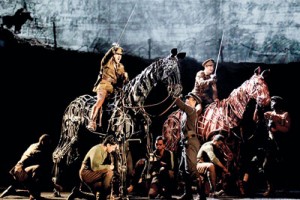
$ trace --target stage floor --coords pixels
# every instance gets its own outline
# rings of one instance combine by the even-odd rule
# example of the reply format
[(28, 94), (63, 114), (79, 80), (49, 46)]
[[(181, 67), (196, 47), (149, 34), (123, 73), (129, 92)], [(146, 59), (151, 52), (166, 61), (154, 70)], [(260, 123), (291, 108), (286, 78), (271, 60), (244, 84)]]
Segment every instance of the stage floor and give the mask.
[[(246, 197), (244, 198), (232, 196), (222, 196), (217, 198), (213, 198), (207, 197), (207, 200), (220, 199), (228, 200), (231, 199), (255, 200), (261, 199), (268, 200), (268, 199), (273, 200), (279, 200), (286, 199), (284, 200), (293, 199), (300, 199), (300, 191), (288, 191), (282, 192), (284, 191), (278, 191), (273, 197), (265, 198), (262, 197), (260, 193), (259, 193), (254, 197), (248, 198)], [(61, 193), (61, 197), (54, 197), (52, 192), (42, 192), (42, 196), (46, 199), (53, 200), (66, 200), (70, 193), (71, 192), (63, 192)], [(11, 195), (3, 197), (2, 199), (8, 200), (29, 199), (27, 195), (21, 191), (18, 191), (18, 195)], [(121, 198), (117, 197), (113, 198), (110, 199), (112, 200), (116, 200), (120, 199), (127, 200), (146, 200), (150, 198), (138, 196), (133, 196), (129, 195), (129, 196)], [(175, 199), (179, 199), (179, 196), (175, 195), (171, 196)], [(80, 198), (76, 198), (73, 200), (80, 200)], [(2, 192), (4, 190), (1, 190), (1, 194)], [(193, 196), (196, 197), (196, 195)]]

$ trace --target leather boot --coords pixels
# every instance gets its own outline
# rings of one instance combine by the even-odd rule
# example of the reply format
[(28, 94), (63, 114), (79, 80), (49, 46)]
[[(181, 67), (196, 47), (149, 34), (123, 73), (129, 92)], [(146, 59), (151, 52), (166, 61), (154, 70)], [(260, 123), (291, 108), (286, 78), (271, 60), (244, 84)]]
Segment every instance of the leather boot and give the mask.
[(185, 182), (184, 190), (184, 194), (179, 197), (180, 200), (193, 200), (192, 190), (191, 187), (190, 182), (185, 181), (187, 182)]
[(205, 182), (200, 178), (198, 178), (197, 181), (197, 193), (196, 200), (204, 200), (208, 199), (206, 197), (205, 188), (205, 184), (204, 186)]
[(238, 183), (238, 185), (240, 193), (241, 196), (245, 196), (246, 193), (245, 192), (244, 185), (242, 180), (239, 180)]
[(273, 195), (274, 191), (273, 186), (270, 182), (267, 182), (267, 189), (263, 194), (264, 197), (269, 197), (269, 196)]
[(53, 195), (55, 197), (61, 197), (61, 192), (63, 191), (63, 187), (58, 184), (54, 183), (52, 184), (54, 184)]

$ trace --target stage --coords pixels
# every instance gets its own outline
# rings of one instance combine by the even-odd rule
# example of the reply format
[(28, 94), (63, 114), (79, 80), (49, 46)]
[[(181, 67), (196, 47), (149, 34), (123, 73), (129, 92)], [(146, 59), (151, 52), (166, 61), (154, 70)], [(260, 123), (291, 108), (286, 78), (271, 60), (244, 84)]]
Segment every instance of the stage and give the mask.
[[(286, 199), (284, 200), (293, 199), (300, 199), (300, 191), (295, 190), (285, 191), (281, 191), (283, 190), (279, 191), (278, 191), (271, 197), (266, 198), (262, 196), (262, 193), (256, 193), (254, 197), (248, 197), (228, 196), (224, 195), (217, 198), (213, 198), (207, 197), (207, 200), (220, 199), (228, 200), (231, 199), (255, 200), (261, 199), (268, 200), (268, 199), (277, 200)], [(53, 200), (66, 200), (70, 194), (70, 192), (63, 192), (61, 193), (61, 197), (55, 197), (53, 196), (53, 192), (47, 192), (49, 191), (45, 192), (42, 192), (42, 197), (46, 199)], [(21, 190), (17, 190), (17, 194), (14, 194), (3, 197), (2, 199), (8, 200), (27, 199), (29, 198), (25, 191)], [(123, 198), (115, 197), (109, 199), (112, 200), (116, 200), (120, 199), (129, 200), (151, 200), (147, 197), (143, 196), (127, 195), (129, 196)], [(180, 195), (172, 195), (173, 200), (174, 199), (178, 199)], [(75, 198), (74, 200), (85, 199), (83, 198)], [(1, 189), (1, 194), (4, 190), (2, 187)], [(196, 198), (196, 194), (193, 194), (194, 198)]]

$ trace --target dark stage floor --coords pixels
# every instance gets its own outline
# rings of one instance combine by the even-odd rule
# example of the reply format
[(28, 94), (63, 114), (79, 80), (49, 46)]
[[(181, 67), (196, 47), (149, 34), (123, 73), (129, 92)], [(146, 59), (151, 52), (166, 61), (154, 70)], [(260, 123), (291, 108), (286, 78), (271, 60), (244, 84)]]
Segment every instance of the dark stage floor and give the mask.
[[(300, 199), (300, 191), (293, 190), (289, 191), (277, 191), (275, 195), (271, 197), (267, 198), (263, 198), (262, 193), (257, 193), (255, 196), (250, 198), (248, 197), (243, 198), (234, 196), (224, 196), (226, 195), (216, 198), (212, 198), (208, 197), (207, 199), (209, 200), (216, 199), (223, 199), (225, 200), (234, 199), (255, 200), (260, 199), (269, 200), (267, 199), (277, 200), (286, 199), (284, 200), (291, 199)], [(42, 196), (46, 199), (57, 200), (66, 200), (70, 193), (71, 192), (63, 192), (61, 193), (61, 197), (54, 197), (52, 192), (42, 192)], [(29, 199), (29, 198), (24, 191), (20, 190), (18, 190), (18, 194), (14, 194), (7, 196), (3, 197), (2, 199), (10, 200), (25, 199)], [(110, 198), (110, 200), (116, 200), (120, 199), (127, 200), (145, 200), (150, 198), (145, 197), (128, 195), (127, 197), (121, 198), (118, 197)], [(171, 196), (175, 199), (180, 198), (178, 197), (180, 196), (176, 195)], [(1, 188), (0, 192), (4, 191), (5, 188)], [(79, 200), (83, 198), (81, 198), (77, 198), (73, 200)], [(196, 195), (194, 195), (195, 199)]]

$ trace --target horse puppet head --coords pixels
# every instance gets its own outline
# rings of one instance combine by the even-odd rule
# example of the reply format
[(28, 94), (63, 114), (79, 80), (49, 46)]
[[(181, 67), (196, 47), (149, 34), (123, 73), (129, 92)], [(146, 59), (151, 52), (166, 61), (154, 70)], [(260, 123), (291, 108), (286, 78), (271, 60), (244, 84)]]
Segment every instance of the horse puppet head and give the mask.
[(260, 106), (264, 106), (262, 107), (269, 105), (270, 101), (270, 95), (269, 91), (268, 86), (265, 79), (269, 74), (270, 70), (264, 70), (261, 74), (261, 68), (259, 67), (257, 67), (254, 72), (256, 72), (255, 73), (249, 81), (251, 83), (248, 85), (252, 85), (251, 90), (249, 93), (251, 97), (252, 98), (256, 100), (256, 103)]

